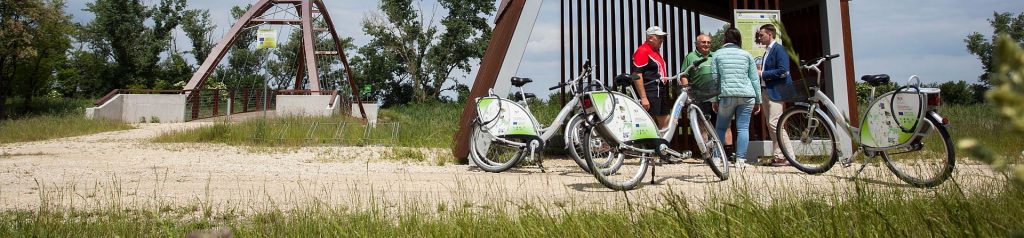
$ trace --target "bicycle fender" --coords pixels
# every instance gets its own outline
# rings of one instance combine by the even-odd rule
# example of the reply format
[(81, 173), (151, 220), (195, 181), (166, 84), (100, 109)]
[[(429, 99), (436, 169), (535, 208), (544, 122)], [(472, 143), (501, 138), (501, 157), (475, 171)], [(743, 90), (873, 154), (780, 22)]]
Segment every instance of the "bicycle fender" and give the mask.
[(938, 126), (942, 126), (946, 129), (950, 129), (951, 125), (947, 122), (945, 118), (940, 115), (935, 111), (929, 111), (926, 116), (940, 123), (939, 124)]

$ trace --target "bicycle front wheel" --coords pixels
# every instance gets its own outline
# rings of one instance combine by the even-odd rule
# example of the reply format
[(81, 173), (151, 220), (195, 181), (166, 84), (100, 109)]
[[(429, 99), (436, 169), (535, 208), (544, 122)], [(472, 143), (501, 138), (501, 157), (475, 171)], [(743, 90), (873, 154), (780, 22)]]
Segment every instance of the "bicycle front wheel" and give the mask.
[[(482, 126), (478, 123), (474, 123), (470, 140), (470, 153), (469, 157), (473, 159), (474, 163), (482, 170), (495, 173), (507, 170), (514, 166), (525, 157), (528, 152), (526, 147), (521, 147), (505, 143), (498, 141), (496, 137), (489, 133), (482, 130)], [(510, 141), (522, 143), (528, 143), (528, 141), (521, 139), (507, 139)]]
[(723, 180), (727, 180), (729, 175), (729, 166), (722, 142), (719, 138), (710, 122), (705, 118), (704, 114), (695, 108), (691, 108), (689, 113), (690, 123), (696, 143), (700, 150), (702, 159), (709, 165), (716, 176)]
[[(593, 132), (594, 128), (585, 128), (582, 126), (586, 117), (578, 116), (572, 119), (564, 132), (568, 134), (566, 143), (569, 144), (570, 155), (576, 164), (587, 173), (592, 173), (583, 155), (583, 140), (590, 140), (590, 155), (601, 170), (601, 172), (606, 174), (615, 173), (622, 164), (623, 158), (613, 151), (611, 146), (602, 138)], [(587, 136), (583, 137), (582, 130), (592, 130)]]
[(838, 149), (834, 131), (822, 115), (811, 111), (807, 107), (797, 106), (785, 111), (780, 118), (777, 126), (776, 137), (780, 143), (779, 147), (784, 157), (797, 169), (808, 174), (818, 174), (828, 171), (838, 160)]
[(883, 151), (881, 155), (889, 169), (901, 180), (915, 187), (933, 187), (942, 183), (950, 177), (955, 164), (955, 157), (952, 142), (946, 128), (929, 116), (922, 127), (918, 138), (912, 141), (910, 147), (892, 153)]
[[(611, 189), (620, 191), (629, 190), (636, 188), (644, 177), (649, 163), (649, 157), (652, 155), (647, 155), (635, 153), (628, 153), (621, 151), (617, 153), (613, 153), (622, 160), (618, 171), (614, 173), (602, 173), (602, 171), (593, 155), (592, 148), (592, 140), (582, 140), (582, 154), (591, 172), (601, 184)], [(593, 130), (582, 130), (581, 138), (600, 137), (600, 135)]]

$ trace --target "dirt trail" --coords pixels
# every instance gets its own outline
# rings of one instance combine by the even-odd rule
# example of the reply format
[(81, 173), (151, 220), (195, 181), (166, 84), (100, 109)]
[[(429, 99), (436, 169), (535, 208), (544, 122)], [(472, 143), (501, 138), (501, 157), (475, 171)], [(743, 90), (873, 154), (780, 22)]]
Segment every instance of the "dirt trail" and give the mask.
[[(848, 180), (854, 169), (837, 167), (824, 175), (812, 176), (803, 174), (792, 168), (752, 167), (733, 172), (731, 180), (719, 182), (705, 165), (674, 165), (658, 167), (658, 185), (646, 184), (639, 189), (625, 193), (609, 191), (567, 159), (553, 159), (546, 162), (548, 172), (542, 173), (535, 167), (526, 167), (499, 174), (483, 172), (471, 166), (447, 164), (439, 166), (436, 160), (449, 160), (448, 149), (425, 150), (429, 161), (387, 160), (392, 149), (377, 147), (319, 147), (284, 150), (243, 148), (214, 144), (172, 144), (150, 143), (149, 139), (163, 132), (207, 125), (210, 123), (180, 123), (176, 124), (140, 124), (137, 129), (36, 142), (7, 144), (0, 145), (0, 209), (37, 209), (45, 203), (80, 208), (169, 206), (174, 207), (208, 205), (224, 209), (249, 209), (302, 207), (317, 204), (353, 206), (427, 206), (448, 205), (485, 207), (529, 203), (559, 206), (608, 206), (625, 203), (627, 195), (631, 203), (658, 203), (668, 191), (701, 201), (743, 188), (768, 200), (783, 193), (801, 191), (805, 194), (835, 194), (831, 191), (851, 191), (855, 183)], [(980, 184), (966, 187), (982, 189), (985, 182), (1000, 179), (982, 165), (972, 164), (960, 159), (955, 176), (961, 184)], [(869, 168), (864, 177), (869, 186), (885, 189), (905, 189), (912, 192), (928, 192), (928, 190), (907, 188), (884, 168)]]

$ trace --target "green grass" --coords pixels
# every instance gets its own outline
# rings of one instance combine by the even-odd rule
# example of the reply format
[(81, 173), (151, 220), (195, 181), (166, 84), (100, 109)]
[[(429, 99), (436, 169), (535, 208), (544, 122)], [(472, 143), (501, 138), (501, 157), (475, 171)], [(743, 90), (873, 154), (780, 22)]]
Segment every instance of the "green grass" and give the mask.
[(39, 211), (0, 211), (0, 234), (6, 237), (55, 236), (93, 237), (98, 236), (182, 236), (192, 231), (221, 227), (240, 237), (260, 236), (279, 237), (353, 236), (358, 237), (419, 237), (432, 236), (472, 237), (756, 237), (995, 237), (1024, 235), (1024, 220), (1019, 217), (1024, 211), (1024, 193), (1018, 188), (996, 185), (986, 192), (965, 195), (953, 186), (926, 192), (912, 191), (906, 192), (896, 189), (858, 187), (853, 191), (813, 196), (784, 193), (771, 197), (776, 203), (765, 205), (741, 190), (726, 194), (712, 194), (707, 200), (695, 201), (677, 193), (664, 193), (664, 204), (589, 208), (571, 205), (522, 202), (515, 205), (477, 206), (466, 203), (442, 203), (427, 206), (403, 205), (398, 211), (381, 204), (365, 209), (337, 206), (313, 205), (293, 210), (283, 210), (271, 207), (252, 214), (240, 214), (234, 209), (197, 215), (196, 205), (179, 209), (168, 207), (137, 209), (112, 208), (98, 211), (84, 211), (43, 206)]
[[(421, 148), (451, 148), (454, 142), (453, 136), (458, 129), (457, 124), (462, 112), (462, 104), (448, 103), (426, 103), (399, 106), (380, 110), (377, 128), (371, 128), (370, 137), (364, 138), (366, 127), (357, 120), (346, 116), (322, 117), (297, 117), (257, 119), (239, 123), (218, 123), (212, 126), (163, 134), (155, 139), (154, 142), (188, 142), (221, 143), (231, 145), (264, 146), (298, 146), (314, 144), (339, 144), (356, 145), (377, 144)], [(530, 103), (540, 122), (546, 125), (555, 117), (560, 107), (537, 101)], [(397, 141), (390, 141), (392, 127), (398, 125)], [(317, 128), (310, 129), (313, 124), (318, 124)], [(309, 141), (305, 138), (317, 138), (313, 141)]]
[(13, 119), (0, 121), (0, 143), (9, 143), (35, 141), (77, 136), (110, 131), (133, 129), (130, 125), (120, 122), (105, 120), (92, 120), (84, 118), (84, 108), (91, 105), (92, 100), (76, 99), (64, 99), (40, 98), (27, 105), (20, 99), (14, 99), (7, 103), (12, 107), (9, 113)]
[(952, 126), (949, 130), (955, 146), (959, 139), (972, 138), (978, 139), (980, 143), (998, 154), (1014, 157), (1021, 156), (1024, 151), (1024, 137), (1013, 131), (1011, 123), (1000, 115), (992, 105), (944, 105), (939, 110), (939, 114), (947, 118)]

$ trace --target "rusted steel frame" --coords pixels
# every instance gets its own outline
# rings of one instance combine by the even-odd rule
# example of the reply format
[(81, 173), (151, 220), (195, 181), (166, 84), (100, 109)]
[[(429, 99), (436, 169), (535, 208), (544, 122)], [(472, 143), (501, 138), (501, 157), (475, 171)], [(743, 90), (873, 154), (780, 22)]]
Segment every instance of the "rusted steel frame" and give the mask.
[(337, 93), (338, 90), (274, 90), (280, 95), (309, 95), (327, 93)]
[(670, 74), (674, 74), (678, 72), (678, 68), (681, 62), (679, 55), (685, 54), (685, 51), (679, 48), (681, 41), (685, 41), (684, 37), (688, 37), (689, 34), (679, 34), (679, 23), (677, 13), (672, 5), (664, 4), (665, 10), (662, 12), (667, 12), (666, 18), (671, 26), (671, 34), (674, 39), (671, 43), (670, 48), (667, 52), (670, 52), (673, 60), (670, 64), (667, 62), (671, 68)]
[(628, 13), (625, 9), (624, 0), (618, 1), (619, 5), (618, 13), (619, 17), (618, 32), (619, 38), (618, 45), (618, 49), (620, 54), (618, 58), (617, 56), (618, 61), (616, 65), (617, 72), (616, 74), (624, 73), (628, 73), (628, 66), (625, 70), (622, 66), (626, 66), (628, 61), (628, 56), (627, 51), (630, 47), (627, 40), (628, 35), (626, 29), (628, 29), (625, 21), (625, 17)]
[(641, 35), (637, 33), (637, 25), (639, 21), (637, 12), (639, 9), (636, 4), (636, 0), (629, 0), (630, 2), (629, 6), (630, 18), (630, 27), (629, 34), (626, 34), (626, 38), (630, 39), (630, 44), (626, 46), (625, 50), (627, 56), (625, 57), (628, 63), (624, 65), (627, 74), (632, 74), (633, 58), (633, 48), (641, 45), (637, 41), (637, 36)]
[(302, 23), (302, 19), (253, 19), (249, 21), (247, 25), (267, 24), (284, 25), (298, 25)]
[[(576, 10), (576, 24), (572, 25), (576, 27), (576, 49), (575, 47), (577, 63), (575, 64), (581, 65), (585, 61), (583, 47), (584, 49), (583, 40), (583, 9), (582, 0), (577, 0)], [(572, 77), (577, 75), (581, 72), (577, 72), (578, 66), (574, 65), (570, 65), (570, 68), (573, 73)]]
[[(593, 10), (591, 4), (592, 1), (587, 0), (585, 5), (586, 21), (585, 25), (586, 33), (586, 39), (587, 45), (586, 50), (587, 60), (591, 61), (592, 65), (597, 62), (594, 59), (593, 48), (595, 47), (594, 42), (594, 38), (593, 21), (592, 14)], [(592, 81), (593, 77), (587, 79), (587, 84), (589, 85), (593, 83)]]
[[(361, 98), (358, 94), (359, 92), (356, 85), (356, 80), (353, 76), (351, 69), (343, 48), (342, 47), (340, 38), (335, 28), (332, 20), (328, 12), (329, 11), (321, 11), (321, 15), (325, 22), (335, 44), (337, 51), (342, 63), (345, 68), (345, 72), (349, 82), (350, 87), (352, 91), (352, 95), (358, 106), (361, 114), (364, 120), (369, 119), (362, 104)], [(316, 0), (315, 3), (319, 9), (327, 9), (321, 0)], [(334, 93), (336, 97), (337, 95), (336, 89)], [(333, 104), (334, 100), (330, 103)]]
[[(619, 73), (618, 71), (621, 58), (619, 54), (621, 46), (618, 41), (618, 37), (615, 37), (622, 34), (616, 25), (615, 17), (610, 20), (610, 32), (607, 36), (610, 43), (606, 46), (609, 50), (610, 64), (606, 66), (609, 73), (606, 77), (612, 78)], [(610, 8), (608, 13), (617, 18), (622, 19), (624, 15), (621, 13), (621, 9), (616, 9), (616, 1), (610, 1), (609, 0)], [(621, 3), (621, 1), (617, 1), (617, 2)]]
[[(566, 42), (565, 38), (566, 36), (565, 30), (566, 18), (565, 14), (566, 12), (566, 2), (569, 0), (561, 0), (560, 3), (560, 13), (559, 11), (560, 19), (560, 46), (559, 44), (560, 52), (561, 65), (560, 78), (560, 83), (564, 84), (567, 76), (566, 71), (566, 56), (565, 58), (566, 48), (565, 46)], [(564, 86), (560, 90), (560, 105), (564, 105), (566, 102), (566, 91)]]
[(466, 100), (459, 124), (459, 129), (455, 136), (453, 152), (453, 156), (457, 158), (458, 162), (464, 164), (468, 162), (470, 128), (472, 120), (476, 119), (476, 107), (474, 98), (486, 96), (488, 89), (493, 87), (505, 57), (524, 8), (525, 4), (525, 0), (504, 0), (507, 4), (503, 11), (498, 14), (503, 16), (497, 19), (492, 37), (481, 61), (482, 63), (469, 95), (469, 100)]
[(693, 30), (694, 25), (699, 26), (700, 20), (700, 15), (696, 14), (692, 11), (687, 10), (684, 15), (686, 16), (686, 31), (688, 33), (689, 37), (686, 38), (686, 51), (691, 52), (696, 49), (696, 38), (700, 33), (700, 27), (696, 27), (696, 31)]
[(608, 26), (608, 5), (611, 1), (599, 1), (601, 4), (599, 13), (605, 13), (603, 14), (599, 14), (601, 17), (601, 25), (597, 39), (599, 40), (598, 47), (601, 65), (595, 69), (601, 74), (598, 77), (603, 79), (603, 85), (609, 85), (609, 77), (610, 71), (608, 69), (611, 64), (609, 54), (611, 50), (609, 40), (611, 37)]
[(187, 90), (197, 88), (203, 84), (218, 63), (222, 60), (231, 44), (235, 41), (239, 32), (248, 25), (248, 21), (254, 17), (266, 11), (271, 0), (261, 0), (253, 6), (262, 6), (251, 8), (241, 17), (215, 46), (208, 55), (199, 68), (193, 75), (184, 88)]
[[(653, 26), (652, 17), (653, 13), (652, 15), (651, 13), (653, 9), (652, 1), (648, 0), (642, 0), (643, 7), (644, 5), (643, 11), (645, 18), (645, 26), (639, 28), (643, 30)], [(644, 40), (645, 38), (646, 40), (646, 34), (645, 36)]]
[(844, 53), (843, 55), (845, 63), (846, 71), (847, 93), (850, 104), (850, 119), (853, 124), (859, 124), (857, 101), (856, 98), (855, 72), (855, 68), (853, 56), (853, 52), (849, 4), (849, 0), (840, 0), (840, 9), (843, 27)]
[(303, 2), (301, 8), (302, 29), (304, 29), (302, 32), (304, 55), (305, 65), (308, 72), (309, 89), (316, 91), (319, 91), (320, 87), (319, 77), (314, 53), (315, 51), (314, 46), (316, 43), (313, 37), (312, 17), (313, 0), (302, 0)]

